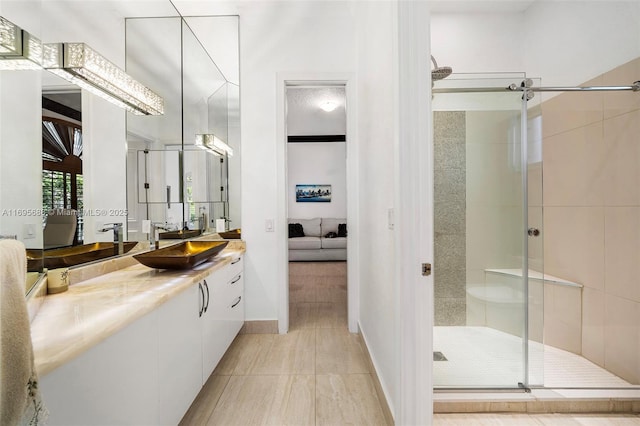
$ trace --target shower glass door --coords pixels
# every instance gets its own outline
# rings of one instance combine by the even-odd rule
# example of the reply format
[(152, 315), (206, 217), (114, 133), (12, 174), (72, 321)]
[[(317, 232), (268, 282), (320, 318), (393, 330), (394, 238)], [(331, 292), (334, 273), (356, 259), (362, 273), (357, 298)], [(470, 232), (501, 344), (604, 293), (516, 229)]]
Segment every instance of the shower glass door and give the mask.
[[(434, 122), (434, 224), (435, 238), (434, 279), (435, 285), (434, 384), (435, 388), (523, 388), (542, 381), (542, 351), (531, 351), (530, 336), (542, 336), (542, 290), (531, 287), (528, 272), (530, 265), (542, 273), (542, 263), (528, 257), (530, 252), (542, 259), (541, 237), (530, 249), (529, 216), (542, 219), (540, 198), (539, 211), (529, 209), (530, 197), (536, 199), (538, 192), (528, 192), (528, 187), (541, 188), (541, 155), (534, 158), (534, 145), (527, 146), (532, 124), (527, 120), (535, 100), (525, 101), (521, 91), (499, 90), (515, 83), (518, 87), (525, 78), (523, 73), (504, 74), (456, 74), (435, 83), (433, 100)], [(531, 159), (537, 159), (540, 173), (529, 173)], [(541, 232), (541, 223), (534, 226)], [(540, 316), (531, 315), (539, 309)], [(529, 374), (535, 370), (535, 379)]]

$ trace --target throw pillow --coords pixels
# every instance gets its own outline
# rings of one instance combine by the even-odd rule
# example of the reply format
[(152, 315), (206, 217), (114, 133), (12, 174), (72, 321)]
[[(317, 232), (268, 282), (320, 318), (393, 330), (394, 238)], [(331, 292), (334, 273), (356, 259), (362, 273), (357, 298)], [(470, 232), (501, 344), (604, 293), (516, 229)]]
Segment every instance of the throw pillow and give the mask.
[(345, 224), (339, 224), (338, 227), (338, 237), (347, 237), (347, 225)]
[(299, 223), (292, 223), (288, 225), (289, 227), (289, 238), (305, 237), (303, 236), (305, 236), (303, 228), (301, 224)]

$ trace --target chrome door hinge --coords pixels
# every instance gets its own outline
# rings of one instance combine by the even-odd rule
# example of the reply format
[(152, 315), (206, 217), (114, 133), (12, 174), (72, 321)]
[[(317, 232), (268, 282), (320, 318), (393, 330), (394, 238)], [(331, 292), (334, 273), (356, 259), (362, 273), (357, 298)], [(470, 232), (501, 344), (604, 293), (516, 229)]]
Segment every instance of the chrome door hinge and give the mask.
[(423, 276), (427, 276), (431, 275), (432, 265), (429, 263), (422, 263), (422, 274)]

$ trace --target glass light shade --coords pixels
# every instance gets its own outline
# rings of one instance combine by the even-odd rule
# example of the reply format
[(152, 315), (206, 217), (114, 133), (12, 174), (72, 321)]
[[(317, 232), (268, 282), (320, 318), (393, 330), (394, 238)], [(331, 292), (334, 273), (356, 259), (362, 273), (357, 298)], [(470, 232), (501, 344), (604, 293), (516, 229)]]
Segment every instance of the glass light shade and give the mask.
[(227, 144), (216, 136), (212, 134), (196, 134), (195, 145), (201, 148), (210, 150), (210, 151), (222, 156), (223, 155), (233, 156), (233, 149)]
[(43, 50), (41, 41), (1, 16), (0, 18), (0, 70), (12, 70), (41, 69), (42, 58)]
[(164, 99), (139, 82), (84, 43), (57, 43), (44, 45), (43, 67), (49, 71), (137, 115), (162, 115), (164, 111)]
[(326, 112), (330, 112), (337, 108), (337, 103), (330, 101), (325, 101), (327, 102), (323, 102), (320, 106), (320, 108)]
[(221, 154), (215, 150), (211, 147), (205, 144), (205, 136), (207, 136), (208, 135), (197, 134), (195, 138), (195, 145), (199, 148), (204, 150), (214, 155), (215, 156), (219, 156), (225, 154), (223, 153)]

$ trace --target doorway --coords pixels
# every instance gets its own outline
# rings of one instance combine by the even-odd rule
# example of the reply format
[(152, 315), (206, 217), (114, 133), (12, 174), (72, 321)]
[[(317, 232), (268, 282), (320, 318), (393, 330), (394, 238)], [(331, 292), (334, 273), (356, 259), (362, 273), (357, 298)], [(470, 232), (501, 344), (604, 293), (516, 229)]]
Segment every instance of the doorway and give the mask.
[(277, 180), (277, 208), (275, 221), (267, 220), (265, 224), (267, 231), (278, 230), (275, 237), (277, 256), (278, 296), (277, 309), (278, 331), (281, 335), (289, 331), (289, 309), (288, 214), (287, 144), (287, 107), (286, 96), (287, 88), (291, 86), (344, 86), (345, 92), (346, 132), (347, 196), (351, 194), (347, 208), (347, 223), (349, 227), (347, 239), (347, 279), (348, 283), (347, 291), (348, 328), (351, 333), (358, 333), (359, 301), (359, 273), (358, 242), (359, 229), (358, 216), (359, 200), (356, 196), (359, 184), (358, 171), (359, 145), (357, 136), (356, 115), (356, 95), (355, 76), (351, 73), (332, 72), (292, 73), (277, 74), (276, 125), (277, 142), (276, 146)]
[(288, 286), (289, 312), (289, 329), (312, 327), (334, 327), (347, 328), (347, 165), (346, 161), (347, 139), (346, 91), (345, 84), (305, 82), (297, 84), (287, 84), (285, 88), (286, 112), (286, 171)]

